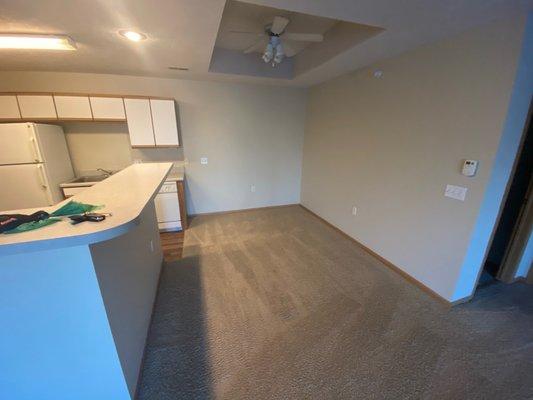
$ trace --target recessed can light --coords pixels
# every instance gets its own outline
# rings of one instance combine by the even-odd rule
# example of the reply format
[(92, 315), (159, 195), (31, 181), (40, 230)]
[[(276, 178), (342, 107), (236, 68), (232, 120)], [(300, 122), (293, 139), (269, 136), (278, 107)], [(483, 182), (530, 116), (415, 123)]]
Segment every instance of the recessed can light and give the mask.
[(138, 32), (130, 30), (121, 30), (120, 29), (119, 34), (124, 37), (131, 41), (138, 42), (146, 39), (147, 37), (145, 34)]

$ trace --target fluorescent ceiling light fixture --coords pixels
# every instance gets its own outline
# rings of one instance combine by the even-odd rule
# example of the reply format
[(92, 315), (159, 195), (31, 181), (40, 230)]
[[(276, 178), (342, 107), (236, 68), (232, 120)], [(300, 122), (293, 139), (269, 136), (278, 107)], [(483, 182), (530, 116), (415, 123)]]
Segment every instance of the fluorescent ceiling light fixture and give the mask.
[(75, 43), (70, 37), (63, 35), (48, 35), (26, 34), (0, 33), (0, 49), (23, 49), (46, 50), (76, 50), (77, 48)]
[(144, 40), (147, 38), (144, 34), (135, 31), (127, 30), (122, 30), (118, 33), (122, 36), (132, 41), (137, 42)]

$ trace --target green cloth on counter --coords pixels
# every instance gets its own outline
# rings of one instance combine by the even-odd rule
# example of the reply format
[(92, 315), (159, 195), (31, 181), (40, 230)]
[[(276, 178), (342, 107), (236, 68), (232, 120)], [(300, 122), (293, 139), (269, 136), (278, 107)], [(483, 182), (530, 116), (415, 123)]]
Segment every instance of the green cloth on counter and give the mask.
[(9, 234), (20, 233), (42, 228), (56, 223), (62, 220), (60, 217), (88, 213), (102, 208), (104, 205), (96, 205), (86, 204), (74, 201), (70, 201), (62, 206), (54, 212), (50, 213), (48, 218), (37, 221), (26, 222), (8, 231), (2, 232), (5, 234)]
[(49, 215), (54, 216), (67, 216), (71, 215), (88, 213), (94, 211), (103, 207), (101, 206), (86, 204), (74, 201), (70, 201)]
[(33, 230), (37, 229), (54, 224), (62, 220), (61, 219), (52, 217), (50, 218), (38, 221), (28, 222), (20, 225), (15, 228), (8, 231), (4, 232), (4, 234), (11, 234), (24, 232)]

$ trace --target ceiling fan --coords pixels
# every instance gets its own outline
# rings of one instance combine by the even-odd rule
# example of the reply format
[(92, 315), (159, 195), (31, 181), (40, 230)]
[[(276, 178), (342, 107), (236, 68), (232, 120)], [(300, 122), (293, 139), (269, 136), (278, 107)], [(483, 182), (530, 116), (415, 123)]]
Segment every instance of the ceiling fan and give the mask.
[(270, 63), (273, 67), (282, 62), (285, 56), (292, 57), (297, 51), (291, 46), (290, 41), (299, 42), (322, 42), (324, 38), (322, 34), (285, 32), (285, 29), (290, 21), (287, 17), (275, 16), (272, 23), (266, 25), (264, 31), (259, 33), (255, 32), (229, 31), (232, 33), (244, 34), (257, 36), (260, 38), (252, 45), (243, 51), (246, 54), (257, 51), (263, 51), (262, 59), (266, 63)]

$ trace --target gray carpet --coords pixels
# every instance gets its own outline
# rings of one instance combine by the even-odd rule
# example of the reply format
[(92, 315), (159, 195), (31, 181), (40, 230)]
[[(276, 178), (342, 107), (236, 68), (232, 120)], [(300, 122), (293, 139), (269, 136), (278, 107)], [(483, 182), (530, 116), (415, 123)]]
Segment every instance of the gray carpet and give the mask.
[(407, 282), (357, 246), (298, 206), (194, 218), (185, 238), (183, 259), (164, 266), (137, 399), (232, 399), (533, 399), (533, 286), (518, 283), (511, 285), (496, 284), (481, 288), (472, 302), (450, 309)]

